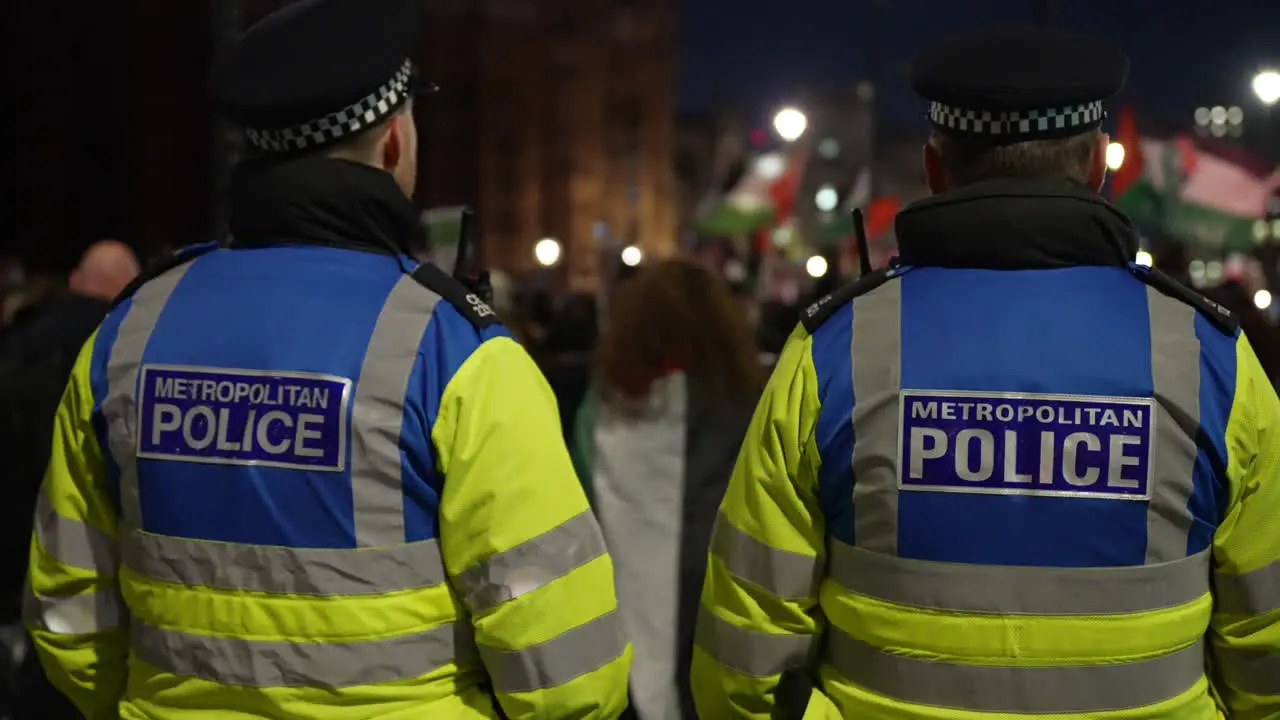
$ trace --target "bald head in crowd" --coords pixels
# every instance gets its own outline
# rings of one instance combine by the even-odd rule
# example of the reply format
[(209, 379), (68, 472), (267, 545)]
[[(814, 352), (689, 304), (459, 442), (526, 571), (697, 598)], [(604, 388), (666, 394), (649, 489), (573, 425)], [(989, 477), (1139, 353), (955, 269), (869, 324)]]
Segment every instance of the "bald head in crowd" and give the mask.
[(72, 271), (69, 280), (69, 289), (75, 293), (108, 301), (113, 300), (139, 273), (140, 265), (133, 251), (125, 244), (116, 240), (102, 240), (91, 245), (83, 255), (77, 268)]

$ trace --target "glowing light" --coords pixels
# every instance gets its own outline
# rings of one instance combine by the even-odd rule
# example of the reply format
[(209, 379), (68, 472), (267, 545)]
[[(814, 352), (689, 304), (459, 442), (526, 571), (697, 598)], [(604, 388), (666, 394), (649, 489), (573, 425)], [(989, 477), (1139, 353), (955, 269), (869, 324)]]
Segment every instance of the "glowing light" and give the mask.
[(1280, 72), (1267, 70), (1259, 73), (1253, 78), (1252, 89), (1261, 102), (1267, 105), (1272, 105), (1280, 100)]
[(1264, 310), (1270, 307), (1273, 299), (1271, 293), (1267, 290), (1263, 289), (1257, 291), (1254, 296), (1254, 303), (1257, 308)]
[(773, 121), (775, 131), (784, 141), (793, 142), (799, 139), (807, 129), (807, 117), (803, 112), (793, 107), (788, 107), (780, 110), (775, 114)]
[(773, 180), (780, 176), (785, 170), (786, 163), (782, 156), (776, 153), (769, 153), (760, 156), (756, 161), (755, 167), (757, 175), (766, 180)]
[(1153, 256), (1148, 252), (1144, 250), (1139, 250), (1135, 257), (1135, 263), (1139, 265), (1150, 267), (1153, 262)]
[(817, 191), (815, 198), (815, 205), (820, 211), (829, 212), (835, 209), (839, 202), (839, 197), (837, 192), (831, 185), (826, 185)]
[(628, 246), (621, 251), (621, 261), (626, 265), (630, 267), (637, 267), (643, 260), (643, 253), (641, 249), (635, 246)]
[(560, 260), (561, 254), (561, 246), (559, 242), (553, 238), (545, 238), (536, 243), (534, 250), (535, 260), (544, 267), (549, 267), (553, 266)]
[(819, 255), (815, 255), (808, 258), (805, 267), (807, 273), (814, 278), (820, 278), (826, 275), (828, 271), (828, 263), (826, 259)]
[(1122, 166), (1125, 160), (1126, 150), (1122, 144), (1115, 142), (1111, 142), (1106, 149), (1105, 160), (1108, 168), (1113, 171), (1119, 170)]

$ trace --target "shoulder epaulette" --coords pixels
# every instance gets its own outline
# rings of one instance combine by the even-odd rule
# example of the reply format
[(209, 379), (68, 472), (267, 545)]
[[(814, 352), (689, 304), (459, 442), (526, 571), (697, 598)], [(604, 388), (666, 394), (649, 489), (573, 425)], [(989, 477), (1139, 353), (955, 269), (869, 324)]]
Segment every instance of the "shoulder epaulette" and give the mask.
[(181, 248), (166, 256), (162, 256), (148, 264), (117, 296), (112, 303), (112, 309), (134, 295), (143, 285), (173, 269), (181, 266), (219, 247), (219, 242), (209, 242)]
[(412, 273), (413, 279), (426, 288), (437, 294), (454, 306), (460, 313), (478, 329), (500, 324), (500, 320), (490, 306), (477, 295), (471, 292), (460, 282), (430, 262), (423, 262)]
[(1154, 268), (1134, 264), (1129, 267), (1133, 274), (1147, 284), (1166, 295), (1192, 306), (1223, 334), (1234, 336), (1239, 328), (1239, 320), (1233, 313), (1222, 305), (1186, 286), (1159, 270)]
[(876, 289), (898, 274), (891, 266), (867, 274), (821, 298), (804, 309), (801, 314), (801, 323), (811, 335), (833, 314), (847, 303), (858, 297)]

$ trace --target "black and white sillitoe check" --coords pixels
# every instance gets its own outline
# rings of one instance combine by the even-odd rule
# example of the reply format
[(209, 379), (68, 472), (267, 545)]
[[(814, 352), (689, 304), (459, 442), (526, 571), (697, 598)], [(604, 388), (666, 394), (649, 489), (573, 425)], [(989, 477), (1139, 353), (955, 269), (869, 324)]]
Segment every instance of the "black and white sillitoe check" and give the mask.
[(264, 152), (294, 152), (331, 144), (345, 137), (352, 136), (381, 122), (391, 116), (411, 94), (411, 85), (414, 73), (412, 61), (406, 60), (394, 76), (376, 91), (353, 104), (323, 117), (295, 126), (277, 129), (245, 129), (246, 138), (251, 145)]
[(997, 111), (983, 111), (960, 108), (937, 102), (931, 102), (929, 110), (929, 118), (936, 126), (964, 133), (998, 136), (1036, 135), (1097, 125), (1104, 117), (1103, 103), (1099, 101), (1056, 108), (1001, 112)]

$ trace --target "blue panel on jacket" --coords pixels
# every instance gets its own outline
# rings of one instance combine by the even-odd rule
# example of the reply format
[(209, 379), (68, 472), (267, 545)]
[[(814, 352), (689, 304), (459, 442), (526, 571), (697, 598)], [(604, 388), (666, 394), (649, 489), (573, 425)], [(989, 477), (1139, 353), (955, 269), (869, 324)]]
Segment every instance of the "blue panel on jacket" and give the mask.
[[(317, 419), (311, 430), (314, 437), (339, 437), (350, 448), (350, 406), (338, 408), (332, 392), (341, 378), (357, 379), (378, 314), (402, 271), (394, 259), (383, 255), (317, 246), (284, 246), (218, 251), (194, 261), (172, 295), (153, 332), (144, 357), (144, 364), (272, 371), (285, 374), (289, 379), (259, 386), (246, 384), (253, 392), (273, 394), (293, 406), (309, 406)], [(300, 547), (341, 548), (354, 546), (350, 461), (333, 464), (334, 450), (326, 444), (304, 449), (304, 434), (282, 436), (283, 421), (269, 426), (265, 417), (259, 420), (259, 434), (247, 438), (258, 452), (264, 447), (293, 448), (277, 454), (284, 466), (233, 464), (146, 459), (138, 461), (144, 530), (199, 539)], [(184, 383), (183, 370), (169, 381)], [(319, 381), (300, 374), (324, 375)]]
[(459, 369), (483, 341), (496, 337), (511, 337), (506, 328), (500, 325), (492, 325), (479, 331), (450, 304), (442, 301), (438, 304), (425, 333), (420, 354), (408, 383), (408, 401), (401, 432), (403, 475), (406, 480), (405, 491), (408, 497), (405, 506), (406, 535), (408, 542), (436, 537), (437, 518), (436, 513), (443, 486), (436, 449), (430, 441), (444, 391)]
[[(899, 499), (899, 555), (920, 559), (985, 564), (1100, 567), (1143, 564), (1146, 546), (1146, 503), (1136, 498), (1143, 488), (1126, 489), (1140, 475), (1148, 484), (1145, 449), (1150, 447), (1150, 408), (1141, 404), (1153, 396), (1146, 287), (1123, 268), (1079, 267), (1055, 270), (1003, 271), (920, 268), (902, 278), (902, 389), (920, 391), (928, 403), (905, 402), (904, 423), (910, 424), (911, 411), (919, 412), (922, 426), (943, 421), (923, 417), (943, 406), (959, 413), (966, 403), (942, 403), (937, 396), (949, 393), (975, 393), (1002, 412), (1042, 413), (1043, 425), (1032, 437), (1008, 436), (999, 420), (972, 423), (967, 437), (948, 440), (971, 451), (966, 459), (921, 475), (954, 483), (949, 491), (903, 489)], [(1063, 496), (1085, 484), (1081, 477), (1108, 477), (1108, 457), (1127, 451), (1137, 466), (1118, 482), (1099, 481), (1077, 496)], [(1137, 399), (1132, 405), (1059, 396), (1098, 396)], [(1050, 487), (1057, 495), (1003, 494)], [(934, 439), (923, 435), (919, 445), (930, 455)], [(1017, 462), (1006, 468), (1010, 446), (1017, 445)], [(1115, 427), (1098, 429), (1104, 417), (1117, 419)], [(1038, 459), (1051, 456), (1041, 479)], [(1030, 396), (1001, 401), (1001, 393)], [(983, 477), (993, 480), (976, 493)]]
[(1200, 435), (1197, 439), (1199, 449), (1193, 472), (1193, 492), (1188, 505), (1193, 522), (1188, 538), (1188, 554), (1195, 554), (1209, 547), (1214, 534), (1224, 518), (1230, 494), (1224, 483), (1228, 458), (1226, 431), (1233, 406), (1237, 379), (1237, 335), (1223, 335), (1203, 315), (1196, 315), (1195, 331), (1201, 345), (1199, 402), (1200, 408)]
[(833, 537), (848, 544), (854, 543), (852, 459), (855, 439), (852, 421), (852, 411), (855, 400), (852, 381), (852, 364), (851, 345), (854, 305), (850, 302), (833, 314), (812, 335), (812, 357), (818, 381), (818, 393), (821, 406), (815, 429), (815, 442), (821, 453), (818, 494), (819, 506), (823, 511), (828, 533)]

